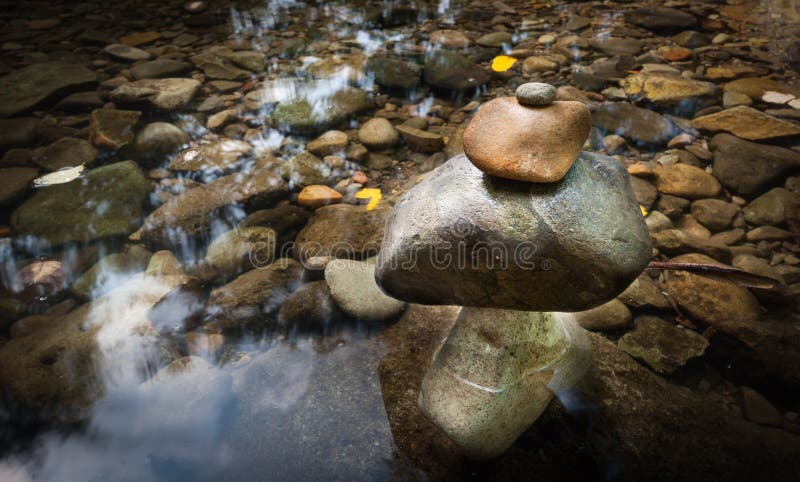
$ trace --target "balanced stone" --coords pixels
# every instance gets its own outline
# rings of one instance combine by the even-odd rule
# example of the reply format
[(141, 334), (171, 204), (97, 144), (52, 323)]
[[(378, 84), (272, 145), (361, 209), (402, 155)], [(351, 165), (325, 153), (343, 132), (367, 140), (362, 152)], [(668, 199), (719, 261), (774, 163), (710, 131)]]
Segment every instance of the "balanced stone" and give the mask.
[(548, 105), (554, 102), (557, 95), (557, 91), (554, 86), (546, 83), (535, 82), (531, 82), (520, 85), (515, 92), (516, 97), (519, 103), (528, 106), (539, 106)]
[(486, 103), (477, 113), (464, 132), (463, 143), (466, 156), (480, 169), (489, 174), (508, 179), (533, 182), (554, 182), (563, 178), (579, 154), (591, 128), (591, 116), (584, 104), (574, 101), (558, 101), (546, 106), (532, 108), (521, 105), (517, 99), (510, 97), (501, 97)]
[(624, 167), (612, 158), (583, 151), (562, 181), (546, 184), (523, 183), (489, 176), (473, 166), (463, 154), (451, 159), (401, 198), (387, 221), (385, 234), (377, 264), (376, 280), (386, 293), (401, 300), (424, 304), (445, 304), (525, 310), (582, 311), (604, 303), (621, 293), (644, 269), (651, 257), (650, 238)]

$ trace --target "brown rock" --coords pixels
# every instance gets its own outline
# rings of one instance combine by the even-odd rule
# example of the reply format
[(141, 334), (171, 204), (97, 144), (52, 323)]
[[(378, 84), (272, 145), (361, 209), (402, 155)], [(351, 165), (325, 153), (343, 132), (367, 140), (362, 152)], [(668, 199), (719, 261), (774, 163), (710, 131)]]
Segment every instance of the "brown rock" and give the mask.
[(91, 112), (90, 135), (90, 139), (93, 144), (98, 147), (115, 150), (120, 148), (132, 142), (134, 138), (134, 128), (142, 113), (138, 111), (133, 111), (110, 109), (99, 109)]
[[(759, 318), (761, 311), (757, 300), (747, 289), (731, 283), (719, 281), (683, 271), (670, 271), (667, 276), (665, 288), (682, 310), (694, 318), (704, 323), (715, 327), (728, 322), (754, 322)], [(698, 254), (688, 254), (671, 259), (675, 262), (689, 262), (696, 263), (721, 264), (706, 256)]]
[(465, 153), (472, 163), (486, 173), (509, 179), (533, 182), (552, 182), (562, 179), (575, 161), (589, 133), (591, 122), (589, 111), (582, 103), (571, 101), (557, 101), (546, 107), (531, 108), (522, 106), (514, 97), (502, 97), (484, 104), (466, 128), (463, 141)]
[(445, 146), (444, 140), (441, 135), (415, 128), (404, 125), (399, 125), (394, 128), (399, 131), (405, 141), (412, 150), (420, 152), (431, 153), (441, 151)]
[(699, 168), (685, 164), (680, 163), (669, 166), (660, 166), (656, 167), (655, 172), (656, 179), (655, 183), (656, 187), (660, 192), (676, 196), (693, 199), (702, 198), (712, 198), (718, 195), (721, 189), (720, 183), (711, 175)]
[(330, 187), (322, 185), (311, 185), (302, 189), (297, 198), (297, 202), (302, 206), (310, 208), (317, 208), (325, 205), (337, 203), (341, 201), (342, 195)]
[(778, 119), (747, 106), (737, 106), (723, 111), (697, 118), (692, 121), (692, 125), (699, 129), (715, 132), (724, 131), (729, 132), (738, 137), (750, 140), (761, 140), (789, 136), (800, 135), (800, 126), (789, 122)]

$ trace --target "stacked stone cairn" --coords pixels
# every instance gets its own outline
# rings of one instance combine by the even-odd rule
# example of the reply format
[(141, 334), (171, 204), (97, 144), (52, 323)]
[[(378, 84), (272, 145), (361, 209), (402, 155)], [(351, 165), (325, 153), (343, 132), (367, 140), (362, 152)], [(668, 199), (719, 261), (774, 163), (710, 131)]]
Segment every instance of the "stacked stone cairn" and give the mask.
[(482, 106), (464, 131), (464, 154), (453, 157), (407, 193), (396, 204), (388, 220), (376, 271), (376, 282), (390, 296), (413, 303), (462, 306), (454, 326), (437, 351), (421, 386), (419, 405), (424, 414), (474, 458), (490, 458), (502, 454), (539, 417), (555, 394), (574, 386), (584, 375), (591, 360), (586, 334), (565, 313), (590, 309), (616, 297), (644, 270), (652, 255), (649, 235), (624, 167), (613, 158), (581, 151), (591, 127), (589, 110), (580, 102), (555, 100), (556, 90), (550, 84), (530, 83), (519, 86), (515, 97), (496, 98)]

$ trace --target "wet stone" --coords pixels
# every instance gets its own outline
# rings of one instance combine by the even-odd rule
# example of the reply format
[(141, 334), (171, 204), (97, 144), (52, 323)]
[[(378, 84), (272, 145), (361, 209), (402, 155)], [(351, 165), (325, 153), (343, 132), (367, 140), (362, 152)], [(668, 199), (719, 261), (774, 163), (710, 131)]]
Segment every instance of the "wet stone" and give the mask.
[(384, 321), (397, 316), (405, 309), (406, 304), (383, 293), (375, 281), (375, 261), (374, 258), (364, 261), (337, 259), (333, 260), (326, 265), (325, 272), (325, 279), (330, 289), (331, 295), (343, 312), (355, 318), (370, 321)]
[[(457, 156), (440, 167), (398, 201), (387, 224), (376, 276), (380, 285), (388, 294), (406, 301), (427, 304), (447, 304), (533, 310), (579, 311), (594, 307), (616, 296), (639, 275), (651, 257), (649, 236), (623, 167), (611, 158), (583, 152), (578, 158), (567, 176), (557, 183), (541, 184), (524, 183), (489, 177), (473, 166), (465, 156)], [(584, 195), (596, 189), (607, 193), (601, 198)], [(524, 251), (529, 242), (536, 245), (535, 253)], [(528, 288), (532, 282), (541, 288), (532, 293)], [(487, 251), (492, 248), (501, 250), (491, 257)], [(599, 221), (613, 212), (614, 220)], [(568, 284), (572, 290), (561, 289)]]
[(640, 316), (634, 322), (634, 330), (624, 335), (618, 342), (619, 348), (635, 358), (642, 360), (656, 372), (670, 374), (684, 366), (690, 359), (702, 356), (709, 344), (707, 340), (699, 334), (689, 330), (678, 327), (653, 316)]
[(59, 62), (48, 62), (34, 64), (14, 71), (0, 78), (0, 117), (10, 117), (31, 109), (55, 98), (96, 85), (97, 79), (95, 72), (81, 65)]
[(59, 140), (47, 147), (37, 151), (33, 158), (33, 162), (40, 167), (49, 171), (56, 171), (63, 168), (81, 165), (91, 165), (95, 160), (97, 156), (97, 150), (86, 140), (74, 138), (66, 137)]
[[(100, 167), (86, 172), (81, 179), (40, 189), (23, 203), (12, 215), (11, 224), (16, 236), (30, 236), (38, 242), (54, 245), (72, 241), (87, 241), (112, 236), (126, 236), (139, 227), (143, 214), (143, 204), (150, 191), (150, 187), (137, 165), (130, 160)], [(97, 207), (102, 204), (105, 208), (100, 212)]]

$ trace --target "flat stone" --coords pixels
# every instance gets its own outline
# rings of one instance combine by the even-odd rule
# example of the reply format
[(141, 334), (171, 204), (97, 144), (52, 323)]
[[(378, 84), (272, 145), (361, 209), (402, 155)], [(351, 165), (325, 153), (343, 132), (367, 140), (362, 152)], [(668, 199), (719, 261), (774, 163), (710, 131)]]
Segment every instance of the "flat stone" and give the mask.
[(564, 177), (579, 154), (591, 128), (591, 117), (587, 108), (580, 102), (568, 101), (558, 101), (544, 107), (532, 108), (522, 106), (514, 97), (501, 97), (488, 102), (482, 106), (467, 126), (463, 138), (464, 153), (476, 167), (489, 174), (508, 179), (532, 182), (556, 182)]
[(638, 55), (641, 51), (643, 47), (642, 41), (637, 39), (631, 38), (607, 37), (603, 37), (592, 40), (592, 45), (596, 48), (602, 51), (607, 55)]
[(97, 84), (97, 78), (95, 72), (81, 65), (58, 62), (35, 63), (0, 77), (0, 117), (10, 117), (32, 109), (53, 100), (75, 91), (84, 90)]
[(97, 156), (97, 150), (88, 141), (81, 139), (69, 137), (64, 137), (52, 144), (36, 152), (33, 157), (33, 162), (40, 167), (49, 171), (56, 171), (64, 168), (77, 166), (82, 164), (88, 166), (94, 162)]
[(131, 68), (131, 73), (135, 79), (145, 79), (166, 78), (179, 76), (192, 70), (192, 65), (186, 62), (165, 58), (146, 62), (138, 63)]
[(699, 168), (681, 163), (665, 166), (660, 165), (655, 168), (655, 186), (661, 192), (672, 195), (692, 199), (705, 198), (709, 198), (717, 196), (721, 190), (720, 183), (711, 175)]
[(171, 111), (183, 109), (193, 98), (200, 87), (200, 83), (196, 79), (182, 78), (166, 78), (162, 79), (144, 79), (121, 85), (110, 93), (110, 97), (112, 101), (121, 105), (146, 105), (164, 111)]
[(78, 180), (42, 188), (24, 202), (11, 216), (11, 225), (16, 236), (29, 236), (42, 244), (57, 245), (69, 242), (84, 242), (111, 236), (127, 236), (140, 226), (143, 215), (143, 204), (150, 192), (150, 185), (136, 164), (130, 160), (107, 165), (88, 171)]
[(430, 33), (429, 40), (432, 44), (447, 48), (464, 48), (468, 46), (470, 42), (468, 38), (461, 32), (457, 30), (438, 30)]
[(626, 20), (631, 23), (654, 31), (681, 29), (692, 27), (697, 24), (697, 20), (695, 16), (689, 13), (674, 8), (662, 7), (643, 7), (633, 10), (626, 14)]
[(91, 113), (90, 134), (90, 139), (93, 144), (98, 147), (112, 150), (116, 150), (131, 143), (134, 139), (134, 128), (142, 114), (140, 111), (134, 111), (111, 109), (97, 109)]
[(713, 83), (689, 79), (676, 75), (662, 74), (658, 73), (648, 74), (639, 73), (623, 78), (620, 84), (628, 95), (634, 99), (641, 98), (657, 103), (672, 104), (680, 103), (690, 99), (695, 100), (702, 97), (712, 96), (717, 90)]
[(143, 60), (148, 60), (153, 56), (146, 51), (128, 45), (117, 43), (108, 45), (102, 50), (107, 54), (118, 60), (133, 62)]
[(616, 134), (637, 145), (662, 145), (667, 143), (677, 132), (675, 125), (666, 118), (655, 112), (637, 107), (625, 102), (618, 102), (614, 103), (605, 103), (592, 112), (592, 124), (607, 134)]
[(512, 42), (513, 35), (508, 32), (494, 32), (487, 34), (483, 35), (476, 40), (476, 44), (484, 47), (495, 48), (500, 48)]
[(161, 34), (157, 32), (153, 31), (148, 31), (144, 32), (139, 32), (130, 34), (119, 38), (119, 42), (126, 45), (134, 47), (152, 42), (161, 38)]
[[(396, 205), (389, 220), (378, 260), (376, 277), (380, 286), (391, 296), (414, 303), (493, 307), (521, 310), (582, 311), (606, 302), (620, 293), (641, 273), (651, 256), (649, 236), (623, 167), (612, 158), (583, 152), (565, 178), (558, 182), (545, 184), (525, 183), (487, 176), (462, 155), (451, 159), (404, 195)], [(586, 194), (603, 191), (602, 197)], [(614, 217), (603, 223), (605, 216)]]
[(738, 137), (750, 140), (762, 140), (788, 136), (800, 135), (800, 126), (786, 121), (781, 120), (746, 106), (737, 106), (723, 111), (693, 119), (691, 124), (696, 128), (713, 132), (725, 131), (733, 134)]
[(680, 328), (657, 317), (651, 316), (640, 316), (634, 322), (634, 330), (621, 337), (617, 343), (619, 348), (635, 358), (644, 362), (657, 373), (670, 374), (681, 368), (691, 359), (702, 356), (709, 344), (707, 340), (699, 334), (687, 329)]
[(727, 188), (745, 196), (752, 196), (760, 194), (767, 187), (776, 183), (793, 170), (800, 168), (800, 153), (793, 150), (777, 146), (766, 145), (747, 141), (729, 134), (717, 134), (711, 139), (710, 144), (714, 152), (713, 172), (715, 177)]
[(384, 321), (396, 317), (405, 309), (406, 303), (388, 296), (381, 291), (375, 281), (375, 260), (374, 258), (363, 261), (338, 259), (330, 261), (325, 268), (325, 280), (330, 288), (331, 295), (343, 312), (355, 318), (370, 321)]
[(199, 149), (184, 151), (183, 155), (178, 155), (173, 158), (169, 165), (169, 169), (181, 172), (204, 171), (230, 171), (235, 165), (239, 159), (252, 151), (253, 147), (250, 143), (234, 139), (223, 139), (209, 144), (202, 145)]

